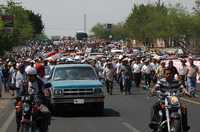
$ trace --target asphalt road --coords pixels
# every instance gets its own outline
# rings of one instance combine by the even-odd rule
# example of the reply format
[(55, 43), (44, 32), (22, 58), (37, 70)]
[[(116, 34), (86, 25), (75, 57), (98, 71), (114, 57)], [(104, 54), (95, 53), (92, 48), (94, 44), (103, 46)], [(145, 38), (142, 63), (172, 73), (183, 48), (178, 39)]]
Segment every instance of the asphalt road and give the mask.
[[(157, 98), (149, 98), (143, 90), (135, 89), (132, 95), (120, 95), (118, 90), (114, 91), (114, 95), (107, 95), (105, 99), (105, 107), (104, 114), (102, 115), (91, 114), (91, 113), (86, 111), (76, 112), (67, 113), (63, 112), (56, 116), (52, 117), (52, 122), (50, 128), (50, 132), (150, 132), (148, 125), (150, 117), (150, 108)], [(191, 128), (190, 132), (200, 132), (200, 127), (199, 123), (200, 121), (200, 114), (199, 116), (200, 108), (200, 104), (191, 102), (189, 103), (185, 103), (187, 104), (189, 113), (188, 112), (189, 122)], [(12, 110), (10, 110), (10, 114), (5, 117), (8, 117), (3, 119), (5, 120), (0, 120), (2, 125), (0, 131), (3, 132), (16, 132), (16, 127)], [(1, 131), (3, 126), (8, 126), (7, 131)], [(12, 106), (7, 105), (11, 108)]]

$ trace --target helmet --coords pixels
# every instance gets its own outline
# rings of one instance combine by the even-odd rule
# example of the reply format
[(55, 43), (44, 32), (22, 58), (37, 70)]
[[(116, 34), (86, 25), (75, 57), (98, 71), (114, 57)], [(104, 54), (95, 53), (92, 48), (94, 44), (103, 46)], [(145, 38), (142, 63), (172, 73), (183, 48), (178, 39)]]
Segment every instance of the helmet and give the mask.
[(28, 66), (25, 70), (26, 74), (29, 75), (36, 75), (37, 73), (36, 69), (34, 67)]
[(119, 57), (120, 61), (123, 57), (123, 55), (119, 55), (118, 59)]

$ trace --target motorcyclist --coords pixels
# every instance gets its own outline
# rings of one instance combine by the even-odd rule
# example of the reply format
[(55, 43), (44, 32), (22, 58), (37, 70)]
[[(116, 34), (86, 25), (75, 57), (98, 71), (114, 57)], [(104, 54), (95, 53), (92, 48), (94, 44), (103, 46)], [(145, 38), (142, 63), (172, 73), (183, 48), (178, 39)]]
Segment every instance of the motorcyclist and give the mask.
[[(23, 90), (22, 95), (33, 95), (35, 99), (34, 104), (37, 105), (37, 110), (38, 112), (33, 115), (33, 121), (35, 118), (37, 126), (39, 126), (39, 128), (40, 132), (46, 132), (48, 128), (47, 127), (50, 123), (51, 115), (50, 108), (50, 104), (48, 98), (47, 100), (45, 95), (46, 95), (44, 91), (45, 91), (45, 85), (43, 81), (38, 77), (37, 72), (35, 68), (31, 66), (28, 66), (25, 70), (27, 77), (27, 81)], [(48, 124), (46, 125), (40, 125), (44, 123)], [(37, 95), (37, 99), (36, 97)], [(34, 107), (35, 109), (35, 106)]]
[[(28, 92), (28, 94), (42, 94), (42, 92), (44, 84), (42, 80), (37, 77), (38, 74), (37, 73), (36, 69), (34, 67), (28, 66), (25, 70), (27, 77), (27, 89), (24, 89), (23, 93), (24, 92)], [(32, 93), (33, 92), (35, 93)]]
[[(161, 85), (166, 85), (168, 83), (173, 84), (173, 86), (181, 87), (180, 86), (181, 81), (180, 83), (179, 81), (174, 79), (173, 73), (174, 72), (170, 70), (172, 69), (166, 68), (164, 71), (164, 78), (163, 78), (159, 80), (158, 81), (154, 88), (152, 88), (151, 92), (152, 94), (156, 92), (155, 91), (159, 90)], [(151, 113), (151, 123), (150, 121), (149, 127), (155, 131), (158, 129), (159, 118), (158, 118), (159, 116), (160, 102), (156, 102), (153, 106)], [(187, 109), (186, 107), (182, 102), (181, 106), (182, 120), (182, 124), (184, 132), (186, 132), (191, 128), (188, 126), (187, 117)]]

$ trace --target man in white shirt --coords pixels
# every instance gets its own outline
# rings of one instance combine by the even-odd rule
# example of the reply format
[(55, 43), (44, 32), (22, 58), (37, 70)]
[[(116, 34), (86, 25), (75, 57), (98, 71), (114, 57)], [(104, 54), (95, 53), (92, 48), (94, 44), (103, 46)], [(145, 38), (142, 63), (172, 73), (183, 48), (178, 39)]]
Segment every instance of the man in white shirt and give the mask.
[(186, 88), (186, 82), (185, 84), (186, 78), (186, 77), (188, 70), (186, 63), (186, 60), (182, 59), (180, 60), (181, 62), (181, 64), (179, 68), (178, 69), (179, 77), (184, 87)]
[(105, 80), (107, 91), (108, 94), (112, 95), (113, 86), (114, 74), (114, 70), (113, 65), (110, 61), (110, 63), (107, 63), (107, 64), (103, 72), (103, 73)]
[(17, 64), (16, 69), (17, 67), (16, 80), (15, 78), (16, 82), (16, 95), (17, 97), (21, 96), (21, 92), (23, 91), (23, 83), (25, 80), (25, 75), (23, 73), (23, 69), (24, 71), (23, 66), (22, 64)]
[(158, 61), (159, 63), (159, 60), (158, 60), (154, 58), (153, 58), (152, 62), (150, 64), (151, 68), (152, 66), (152, 71), (151, 75), (152, 81), (155, 85), (157, 82), (156, 70), (158, 69), (159, 65)]
[(151, 79), (152, 68), (150, 64), (149, 65), (149, 60), (145, 60), (144, 63), (144, 64), (141, 70), (143, 77), (144, 75), (144, 79), (145, 85), (144, 83), (144, 88), (147, 89), (150, 87)]
[(115, 68), (116, 72), (117, 80), (119, 82), (120, 75), (122, 66), (121, 60), (118, 60), (118, 61)]
[(141, 73), (142, 63), (141, 65), (140, 60), (138, 57), (135, 64), (133, 64), (133, 68), (132, 66), (133, 70), (133, 72), (134, 80), (137, 88), (138, 87), (139, 87), (141, 80)]

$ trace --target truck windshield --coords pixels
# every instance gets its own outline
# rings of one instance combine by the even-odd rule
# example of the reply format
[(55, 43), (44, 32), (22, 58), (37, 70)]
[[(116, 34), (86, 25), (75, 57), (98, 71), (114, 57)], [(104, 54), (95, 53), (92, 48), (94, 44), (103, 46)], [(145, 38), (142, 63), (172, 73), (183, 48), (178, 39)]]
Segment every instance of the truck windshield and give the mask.
[(88, 67), (65, 67), (63, 68), (56, 68), (55, 71), (53, 79), (54, 81), (67, 80), (97, 80), (97, 77), (94, 70), (92, 68)]

